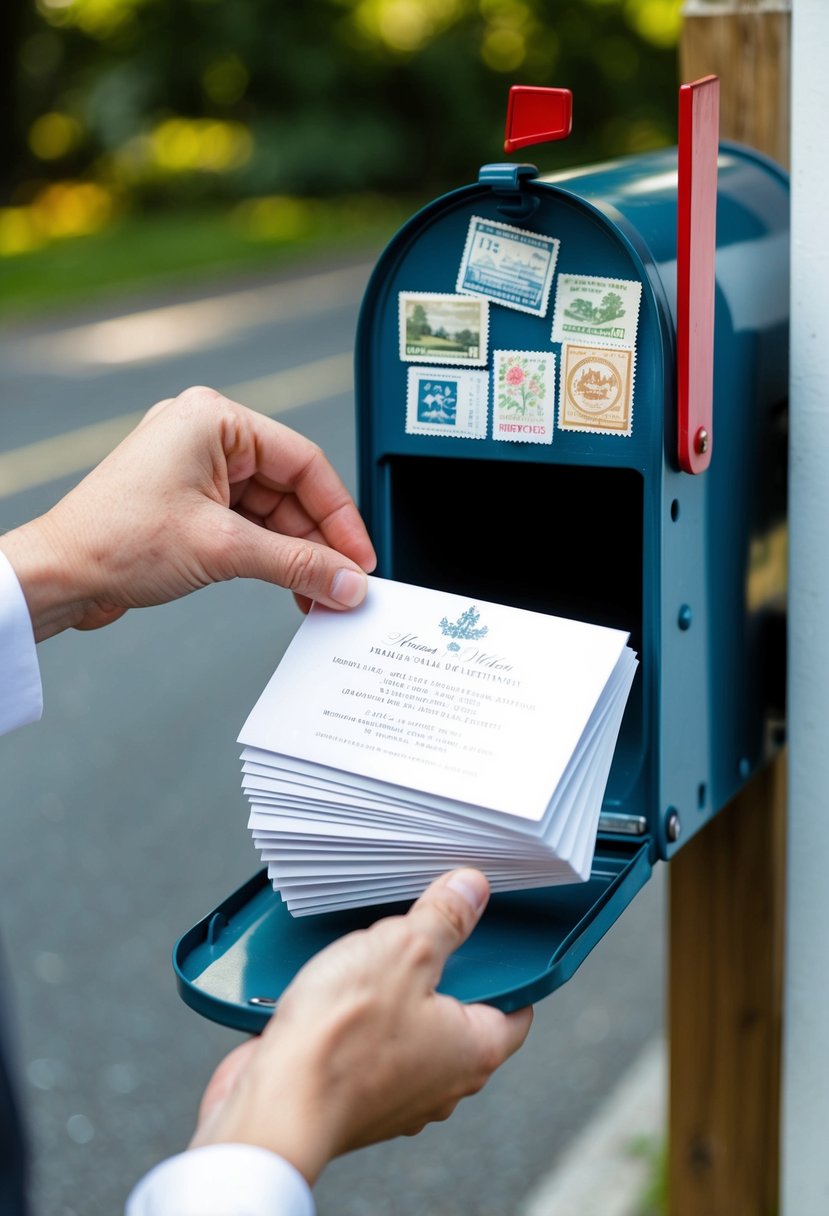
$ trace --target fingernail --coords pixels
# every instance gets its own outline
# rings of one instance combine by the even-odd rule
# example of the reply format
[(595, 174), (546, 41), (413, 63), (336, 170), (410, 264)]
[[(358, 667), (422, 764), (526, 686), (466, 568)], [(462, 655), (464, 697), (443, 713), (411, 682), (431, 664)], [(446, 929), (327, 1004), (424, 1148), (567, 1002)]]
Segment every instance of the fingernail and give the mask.
[(482, 908), (487, 899), (489, 892), (488, 884), (485, 878), (480, 872), (472, 870), (462, 870), (450, 878), (446, 885), (460, 894), (472, 907), (477, 912)]
[(365, 597), (367, 586), (366, 576), (349, 569), (340, 569), (332, 580), (331, 593), (332, 598), (345, 607), (356, 607)]

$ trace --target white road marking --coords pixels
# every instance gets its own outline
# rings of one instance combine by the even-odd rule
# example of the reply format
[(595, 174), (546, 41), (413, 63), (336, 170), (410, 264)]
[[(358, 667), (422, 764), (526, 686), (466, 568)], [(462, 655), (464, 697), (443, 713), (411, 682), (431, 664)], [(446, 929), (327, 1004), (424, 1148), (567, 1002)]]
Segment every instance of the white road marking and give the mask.
[(321, 313), (361, 299), (371, 266), (362, 264), (276, 283), (250, 288), (189, 302), (162, 306), (43, 334), (15, 337), (3, 360), (18, 369), (43, 367), (69, 374), (91, 368), (153, 363), (187, 352), (205, 349), (241, 331)]
[[(139, 410), (45, 439), (0, 454), (0, 499), (63, 477), (86, 472), (111, 451), (141, 419), (145, 411)], [(225, 395), (271, 417), (286, 413), (295, 408), (328, 400), (353, 390), (353, 357), (350, 351), (223, 388)]]

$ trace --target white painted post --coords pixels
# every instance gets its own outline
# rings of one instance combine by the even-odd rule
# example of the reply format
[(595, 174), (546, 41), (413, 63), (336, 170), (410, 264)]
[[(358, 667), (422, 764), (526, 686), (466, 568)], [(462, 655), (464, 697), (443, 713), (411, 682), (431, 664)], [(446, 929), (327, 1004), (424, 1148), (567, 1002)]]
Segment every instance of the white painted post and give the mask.
[(781, 1151), (782, 1155), (781, 1216), (821, 1216), (829, 1211), (829, 60), (829, 3), (825, 0), (794, 0), (792, 15), (792, 204), (790, 462), (789, 678), (788, 682), (789, 802)]

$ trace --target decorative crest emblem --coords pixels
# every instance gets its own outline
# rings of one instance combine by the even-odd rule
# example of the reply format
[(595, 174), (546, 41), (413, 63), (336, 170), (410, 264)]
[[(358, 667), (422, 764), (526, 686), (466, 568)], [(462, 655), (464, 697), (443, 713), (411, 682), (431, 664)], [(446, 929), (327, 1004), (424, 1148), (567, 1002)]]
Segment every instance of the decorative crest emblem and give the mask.
[(447, 648), (452, 651), (460, 650), (458, 639), (466, 641), (478, 640), (486, 636), (489, 628), (485, 626), (476, 629), (480, 614), (472, 604), (468, 609), (463, 612), (455, 622), (450, 623), (446, 617), (441, 619), (440, 628), (443, 635), (455, 639), (449, 643)]

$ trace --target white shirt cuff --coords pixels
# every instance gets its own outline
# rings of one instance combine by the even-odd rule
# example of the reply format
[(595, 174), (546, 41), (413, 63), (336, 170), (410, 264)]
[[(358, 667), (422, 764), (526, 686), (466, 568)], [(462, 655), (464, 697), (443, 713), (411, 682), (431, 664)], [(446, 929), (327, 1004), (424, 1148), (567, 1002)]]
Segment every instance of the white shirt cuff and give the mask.
[(25, 598), (14, 570), (6, 555), (0, 551), (0, 735), (18, 727), (40, 719), (43, 707), (41, 678), (31, 620)]
[(315, 1206), (309, 1186), (300, 1173), (284, 1159), (261, 1147), (239, 1143), (211, 1145), (189, 1150), (159, 1164), (137, 1184), (127, 1200), (125, 1216), (314, 1216)]

